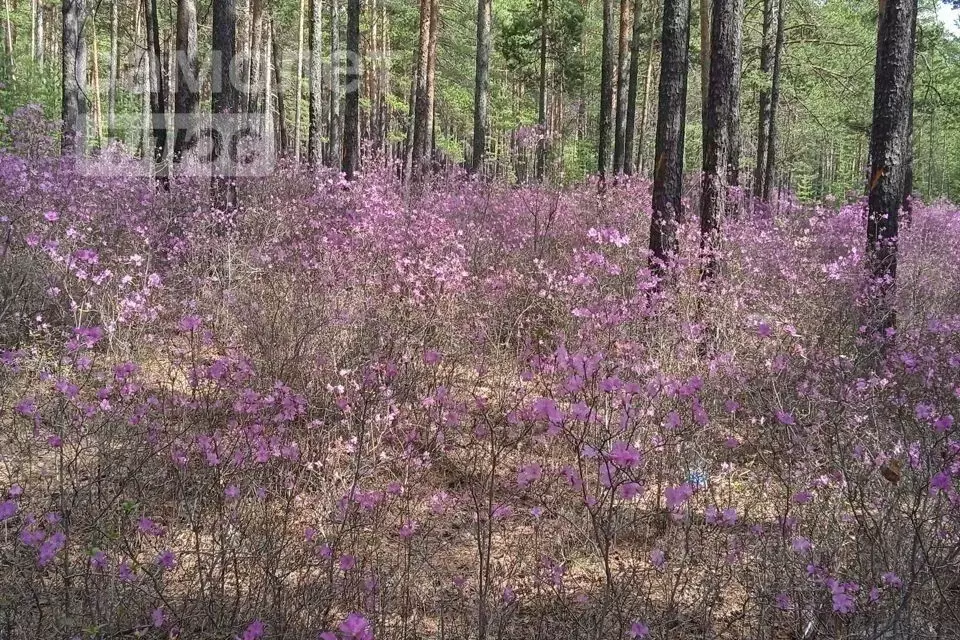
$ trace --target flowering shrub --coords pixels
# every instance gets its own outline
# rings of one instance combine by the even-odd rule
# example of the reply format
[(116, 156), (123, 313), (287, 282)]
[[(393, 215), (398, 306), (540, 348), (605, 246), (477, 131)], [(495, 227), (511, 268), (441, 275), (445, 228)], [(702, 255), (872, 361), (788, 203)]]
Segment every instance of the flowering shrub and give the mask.
[(951, 637), (959, 633), (960, 440), (955, 437), (960, 408), (960, 214), (949, 202), (917, 207), (902, 237), (897, 332), (875, 337), (866, 327), (861, 203), (828, 210), (784, 202), (777, 213), (749, 212), (725, 221), (720, 273), (709, 288), (699, 284), (696, 225), (684, 225), (675, 270), (659, 283), (648, 269), (649, 185), (641, 181), (556, 191), (443, 178), (415, 197), (379, 173), (347, 185), (336, 175), (286, 166), (273, 177), (239, 186), (244, 207), (228, 225), (207, 213), (206, 182), (176, 181), (170, 193), (156, 193), (148, 179), (80, 177), (66, 161), (40, 153), (0, 156), (0, 339), (0, 638), (102, 638), (115, 637), (384, 639), (388, 638)]

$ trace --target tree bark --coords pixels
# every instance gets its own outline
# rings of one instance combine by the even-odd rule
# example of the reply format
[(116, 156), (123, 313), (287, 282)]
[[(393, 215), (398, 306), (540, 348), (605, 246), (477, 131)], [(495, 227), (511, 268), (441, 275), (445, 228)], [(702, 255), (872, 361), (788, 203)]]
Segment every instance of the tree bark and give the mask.
[(544, 178), (547, 151), (546, 146), (546, 139), (548, 130), (547, 121), (547, 26), (549, 6), (549, 0), (540, 0), (540, 36), (539, 71), (538, 118), (537, 157), (536, 158), (535, 175), (538, 182), (542, 182)]
[(252, 51), (252, 31), (253, 27), (252, 16), (252, 0), (245, 0), (237, 11), (235, 31), (236, 35), (235, 54), (237, 58), (236, 64), (238, 73), (237, 80), (238, 84), (235, 88), (237, 104), (237, 109), (246, 108), (253, 52)]
[(653, 0), (654, 6), (653, 14), (654, 18), (651, 27), (650, 41), (649, 45), (643, 97), (643, 105), (638, 135), (637, 154), (637, 163), (638, 171), (642, 176), (645, 172), (645, 147), (647, 123), (651, 104), (650, 93), (652, 82), (657, 39), (656, 34), (656, 27), (660, 22), (661, 14), (659, 0)]
[(482, 172), (486, 148), (489, 95), (489, 71), (491, 47), (491, 22), (492, 0), (478, 0), (477, 9), (477, 38), (473, 125), (473, 140), (471, 170), (474, 173)]
[(111, 0), (110, 47), (108, 90), (108, 101), (107, 134), (109, 140), (115, 140), (118, 136), (116, 125), (116, 110), (118, 75), (118, 26), (119, 0)]
[(613, 92), (614, 70), (614, 29), (613, 0), (603, 0), (603, 28), (602, 41), (600, 103), (598, 153), (598, 174), (603, 181), (607, 172), (611, 168), (613, 149), (611, 145), (613, 134)]
[(700, 39), (701, 87), (701, 130), (704, 148), (706, 146), (705, 133), (708, 124), (707, 120), (709, 88), (711, 45), (711, 0), (699, 0)]
[(775, 185), (776, 171), (777, 123), (777, 112), (779, 99), (781, 76), (781, 66), (782, 54), (784, 46), (785, 6), (784, 0), (778, 0), (777, 23), (776, 38), (770, 95), (769, 118), (769, 134), (767, 139), (766, 148), (767, 157), (764, 167), (763, 194), (763, 201), (771, 202)]
[(380, 17), (383, 27), (380, 31), (381, 50), (380, 73), (380, 86), (382, 97), (380, 104), (380, 132), (383, 137), (384, 161), (388, 167), (393, 159), (393, 144), (390, 140), (391, 118), (390, 120), (391, 110), (388, 98), (391, 94), (390, 89), (390, 66), (389, 62), (390, 40), (390, 22), (387, 18), (387, 4), (381, 0), (380, 7)]
[[(231, 81), (231, 71), (236, 51), (236, 16), (234, 0), (213, 0), (212, 7), (213, 24), (212, 29), (212, 42), (213, 58), (211, 83), (212, 95), (211, 105), (213, 117), (222, 116), (227, 120), (238, 111), (238, 97), (236, 88)], [(212, 203), (215, 209), (229, 214), (237, 208), (236, 182), (231, 173), (228, 150), (223, 146), (229, 141), (221, 139), (221, 147), (214, 166), (214, 173), (211, 184)], [(230, 132), (228, 126), (226, 133)]]
[(430, 31), (428, 54), (427, 92), (427, 116), (425, 146), (423, 157), (427, 159), (424, 166), (432, 170), (432, 164), (436, 141), (436, 85), (435, 81), (440, 12), (439, 0), (431, 0)]
[[(306, 5), (306, 0), (299, 0), (299, 20), (298, 35), (297, 66), (295, 100), (294, 142), (295, 160), (298, 164), (301, 159), (302, 101), (303, 74), (304, 34), (304, 29)], [(312, 98), (312, 91), (309, 96)]]
[(701, 280), (711, 280), (716, 271), (716, 253), (720, 223), (726, 206), (729, 123), (733, 93), (732, 88), (734, 69), (734, 23), (736, 19), (736, 0), (712, 0), (710, 74), (707, 98), (707, 116), (704, 134), (700, 221), (702, 265)]
[(46, 8), (40, 2), (40, 0), (36, 0), (38, 5), (36, 24), (36, 35), (37, 45), (35, 59), (42, 69), (46, 58), (45, 53), (47, 43), (47, 39), (45, 33)]
[[(642, 29), (641, 13), (642, 9), (641, 4), (642, 0), (633, 0), (633, 31), (630, 46), (629, 77), (627, 95), (627, 102), (623, 158), (621, 171), (629, 176), (634, 170), (634, 145), (636, 129), (636, 111), (639, 80), (640, 53)], [(651, 24), (650, 36), (653, 40), (654, 28)]]
[(765, 82), (770, 78), (774, 32), (774, 0), (763, 0), (763, 20), (760, 59), (760, 70), (764, 77), (764, 84), (759, 93), (759, 108), (755, 172), (754, 172), (753, 195), (758, 199), (764, 197), (764, 183), (766, 172), (767, 148), (770, 125), (770, 88)]
[(346, 48), (347, 54), (345, 115), (344, 120), (345, 125), (344, 136), (344, 153), (342, 170), (348, 180), (352, 180), (359, 166), (360, 154), (359, 109), (360, 87), (360, 32), (361, 4), (360, 0), (347, 0)]
[(11, 18), (10, 0), (4, 0), (5, 22), (5, 51), (7, 58), (7, 62), (9, 66), (8, 70), (10, 79), (16, 79), (15, 69), (13, 29)]
[(913, 203), (914, 169), (914, 77), (916, 62), (916, 45), (917, 11), (914, 11), (911, 28), (909, 61), (911, 66), (907, 89), (909, 101), (907, 153), (905, 168), (903, 203), (902, 207), (905, 221), (908, 225), (912, 216)]
[(341, 76), (340, 43), (340, 11), (339, 0), (331, 0), (330, 11), (331, 18), (330, 25), (331, 40), (330, 45), (331, 56), (330, 71), (329, 138), (327, 164), (331, 167), (340, 167), (342, 160), (342, 130), (343, 126), (341, 108), (341, 102), (343, 90), (343, 80)]
[(734, 13), (732, 29), (733, 67), (733, 74), (730, 87), (731, 93), (730, 115), (728, 129), (727, 180), (729, 186), (740, 186), (740, 161), (741, 151), (740, 116), (740, 100), (742, 65), (742, 43), (744, 12), (744, 0), (735, 0)]
[[(283, 60), (281, 46), (276, 35), (275, 21), (270, 20), (270, 37), (272, 44), (271, 52), (273, 69), (276, 81), (277, 114), (276, 118), (279, 134), (279, 147), (280, 155), (284, 157), (288, 156), (290, 152), (289, 136), (286, 119), (286, 114), (284, 90), (285, 84), (283, 73)], [(299, 92), (297, 97), (299, 101)]]
[(164, 188), (168, 188), (168, 176), (166, 162), (167, 128), (166, 123), (166, 85), (162, 63), (156, 0), (144, 0), (145, 4), (144, 13), (146, 22), (147, 44), (147, 54), (150, 72), (150, 94), (151, 126), (153, 141), (153, 160), (155, 164), (155, 176), (158, 185)]
[(37, 59), (37, 29), (36, 31), (37, 23), (37, 8), (38, 0), (31, 0), (31, 28), (30, 30), (31, 46), (30, 50), (31, 60), (36, 61)]
[(870, 268), (878, 283), (879, 316), (876, 320), (880, 330), (895, 326), (896, 321), (892, 298), (896, 282), (899, 212), (903, 202), (909, 153), (909, 115), (912, 103), (910, 88), (912, 84), (914, 47), (912, 41), (917, 10), (917, 0), (883, 0), (880, 5), (874, 90), (873, 119), (870, 143), (871, 170), (868, 185), (867, 249)]
[(177, 50), (175, 70), (176, 83), (175, 104), (175, 116), (174, 163), (180, 162), (184, 153), (193, 148), (196, 143), (196, 119), (199, 102), (199, 85), (197, 59), (198, 54), (197, 13), (195, 0), (178, 0), (176, 44)]
[(627, 121), (629, 75), (630, 71), (630, 50), (631, 20), (630, 9), (632, 5), (631, 0), (620, 0), (617, 79), (615, 115), (615, 128), (613, 169), (614, 173), (622, 172), (625, 158), (625, 145)]
[(265, 49), (264, 44), (265, 40), (263, 26), (264, 19), (263, 0), (251, 0), (250, 31), (250, 55), (247, 80), (245, 87), (244, 104), (246, 113), (260, 113), (262, 102), (261, 96), (263, 92), (261, 79)]
[(62, 107), (61, 116), (63, 124), (61, 146), (62, 155), (82, 155), (85, 147), (85, 119), (87, 111), (86, 96), (86, 44), (81, 32), (84, 16), (84, 0), (62, 0), (61, 6), (63, 18), (62, 44), (61, 48), (62, 68)]
[(272, 103), (273, 96), (272, 57), (273, 40), (270, 25), (270, 15), (262, 17), (261, 41), (263, 56), (260, 67), (259, 77), (262, 78), (262, 82), (258, 81), (258, 88), (256, 93), (259, 110), (262, 114), (261, 131), (263, 140), (276, 152), (274, 123)]
[(139, 147), (141, 160), (145, 161), (151, 157), (152, 124), (150, 117), (150, 68), (149, 63), (150, 57), (146, 48), (147, 37), (146, 26), (143, 16), (145, 3), (137, 1), (135, 5), (135, 38), (141, 38), (144, 45), (143, 51), (138, 61), (138, 78), (140, 94), (140, 136)]
[(310, 41), (309, 113), (308, 151), (307, 156), (309, 164), (313, 166), (319, 165), (321, 161), (321, 133), (324, 90), (323, 83), (324, 75), (322, 49), (322, 0), (309, 0), (311, 8), (311, 13), (309, 33)]
[(94, 105), (94, 131), (97, 137), (97, 147), (102, 147), (104, 135), (103, 116), (101, 97), (100, 70), (99, 63), (99, 51), (96, 24), (96, 15), (95, 11), (90, 20), (90, 28), (92, 47), (92, 73)]
[(677, 225), (681, 210), (682, 182), (689, 42), (690, 0), (666, 0), (664, 4), (661, 43), (661, 64), (659, 88), (657, 133), (654, 166), (653, 203), (650, 234), (651, 266), (656, 273), (663, 274), (665, 267), (677, 250)]
[(428, 100), (427, 81), (429, 62), (429, 51), (431, 12), (431, 0), (420, 0), (419, 34), (416, 72), (414, 80), (413, 109), (411, 114), (412, 124), (412, 138), (410, 145), (409, 180), (418, 181), (422, 178), (423, 165), (426, 160), (424, 156), (429, 134), (428, 123), (429, 104)]

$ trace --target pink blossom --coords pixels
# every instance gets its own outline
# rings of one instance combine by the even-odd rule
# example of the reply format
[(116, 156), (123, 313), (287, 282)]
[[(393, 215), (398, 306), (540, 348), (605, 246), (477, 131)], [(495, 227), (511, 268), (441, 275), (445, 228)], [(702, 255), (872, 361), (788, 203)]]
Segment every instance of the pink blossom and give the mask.
[(933, 426), (935, 431), (942, 433), (948, 431), (952, 428), (954, 423), (954, 419), (952, 415), (947, 414), (942, 416), (941, 416), (935, 421)]
[(254, 619), (247, 627), (238, 639), (239, 640), (260, 640), (263, 636), (267, 627), (260, 619)]
[(693, 486), (689, 483), (685, 483), (674, 487), (668, 487), (665, 491), (667, 506), (669, 510), (675, 510), (688, 500), (693, 495)]
[(808, 552), (812, 549), (812, 542), (806, 537), (799, 536), (794, 538), (791, 544), (791, 548), (798, 554), (804, 554)]
[(789, 413), (784, 411), (779, 410), (775, 414), (776, 418), (781, 424), (789, 426), (795, 425), (795, 420), (793, 416)]
[(611, 460), (621, 468), (629, 469), (637, 466), (640, 462), (640, 453), (635, 449), (623, 441), (616, 441), (608, 455)]
[(195, 315), (187, 315), (180, 319), (178, 323), (178, 328), (184, 332), (192, 332), (197, 330), (201, 327), (202, 321), (200, 317)]
[(618, 489), (620, 498), (626, 500), (631, 500), (636, 498), (642, 493), (643, 489), (642, 485), (636, 482), (627, 482), (620, 485)]
[(539, 464), (533, 463), (522, 466), (517, 473), (517, 485), (522, 488), (525, 488), (534, 482), (538, 481), (542, 475), (542, 469)]
[(18, 506), (15, 500), (11, 499), (0, 503), (0, 522), (1, 522), (12, 517), (16, 514)]
[(159, 567), (169, 571), (174, 569), (176, 565), (176, 557), (172, 550), (166, 549), (159, 554), (156, 561)]
[(38, 554), (38, 564), (42, 567), (50, 563), (57, 554), (63, 547), (66, 541), (66, 536), (60, 531), (54, 533), (41, 544)]
[(652, 565), (658, 569), (662, 569), (666, 563), (666, 555), (662, 550), (658, 549), (653, 549), (650, 553), (650, 561)]
[(941, 491), (946, 492), (950, 491), (952, 487), (952, 481), (949, 473), (942, 471), (933, 476), (930, 482), (930, 493), (935, 494), (941, 492)]
[(360, 614), (355, 612), (350, 614), (341, 624), (339, 628), (345, 638), (359, 640), (373, 640), (373, 634), (370, 628), (370, 623)]

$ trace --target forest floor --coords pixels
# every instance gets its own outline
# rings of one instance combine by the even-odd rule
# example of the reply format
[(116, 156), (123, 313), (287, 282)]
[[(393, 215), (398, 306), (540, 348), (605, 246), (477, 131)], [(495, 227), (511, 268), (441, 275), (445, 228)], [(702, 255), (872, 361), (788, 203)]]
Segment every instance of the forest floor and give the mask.
[(274, 176), (240, 185), (242, 209), (229, 220), (216, 220), (205, 206), (207, 183), (185, 181), (157, 194), (149, 180), (79, 177), (55, 160), (0, 156), (4, 249), (0, 363), (0, 616), (0, 638), (105, 637), (206, 638), (700, 638), (949, 637), (959, 629), (960, 531), (955, 420), (960, 414), (960, 212), (950, 203), (919, 204), (900, 238), (896, 332), (876, 337), (865, 324), (873, 285), (863, 267), (864, 206), (813, 206), (784, 197), (771, 209), (749, 205), (723, 221), (717, 278), (700, 283), (696, 224), (683, 224), (674, 269), (661, 282), (648, 270), (649, 183), (631, 179), (598, 194), (595, 183), (555, 190), (442, 177), (415, 194), (377, 174), (347, 185), (334, 175), (284, 167)]

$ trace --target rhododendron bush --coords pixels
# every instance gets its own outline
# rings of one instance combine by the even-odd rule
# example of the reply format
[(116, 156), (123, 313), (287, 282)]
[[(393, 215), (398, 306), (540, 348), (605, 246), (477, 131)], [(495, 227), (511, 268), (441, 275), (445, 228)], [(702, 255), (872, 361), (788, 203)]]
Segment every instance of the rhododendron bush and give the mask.
[(272, 177), (240, 183), (241, 209), (232, 219), (210, 213), (207, 181), (180, 180), (159, 194), (149, 178), (84, 176), (44, 151), (42, 123), (22, 124), (23, 147), (0, 156), (0, 639), (18, 638), (615, 638), (948, 638), (960, 635), (960, 438), (960, 211), (950, 203), (917, 204), (900, 241), (897, 330), (876, 337), (866, 324), (871, 288), (863, 267), (864, 205), (811, 206), (783, 198), (773, 212), (748, 207), (724, 222), (719, 274), (713, 283), (699, 283), (697, 225), (684, 223), (676, 267), (659, 282), (648, 269), (649, 185), (641, 180), (567, 188), (513, 187), (452, 176), (413, 190), (376, 171), (350, 184), (333, 174), (282, 165)]

